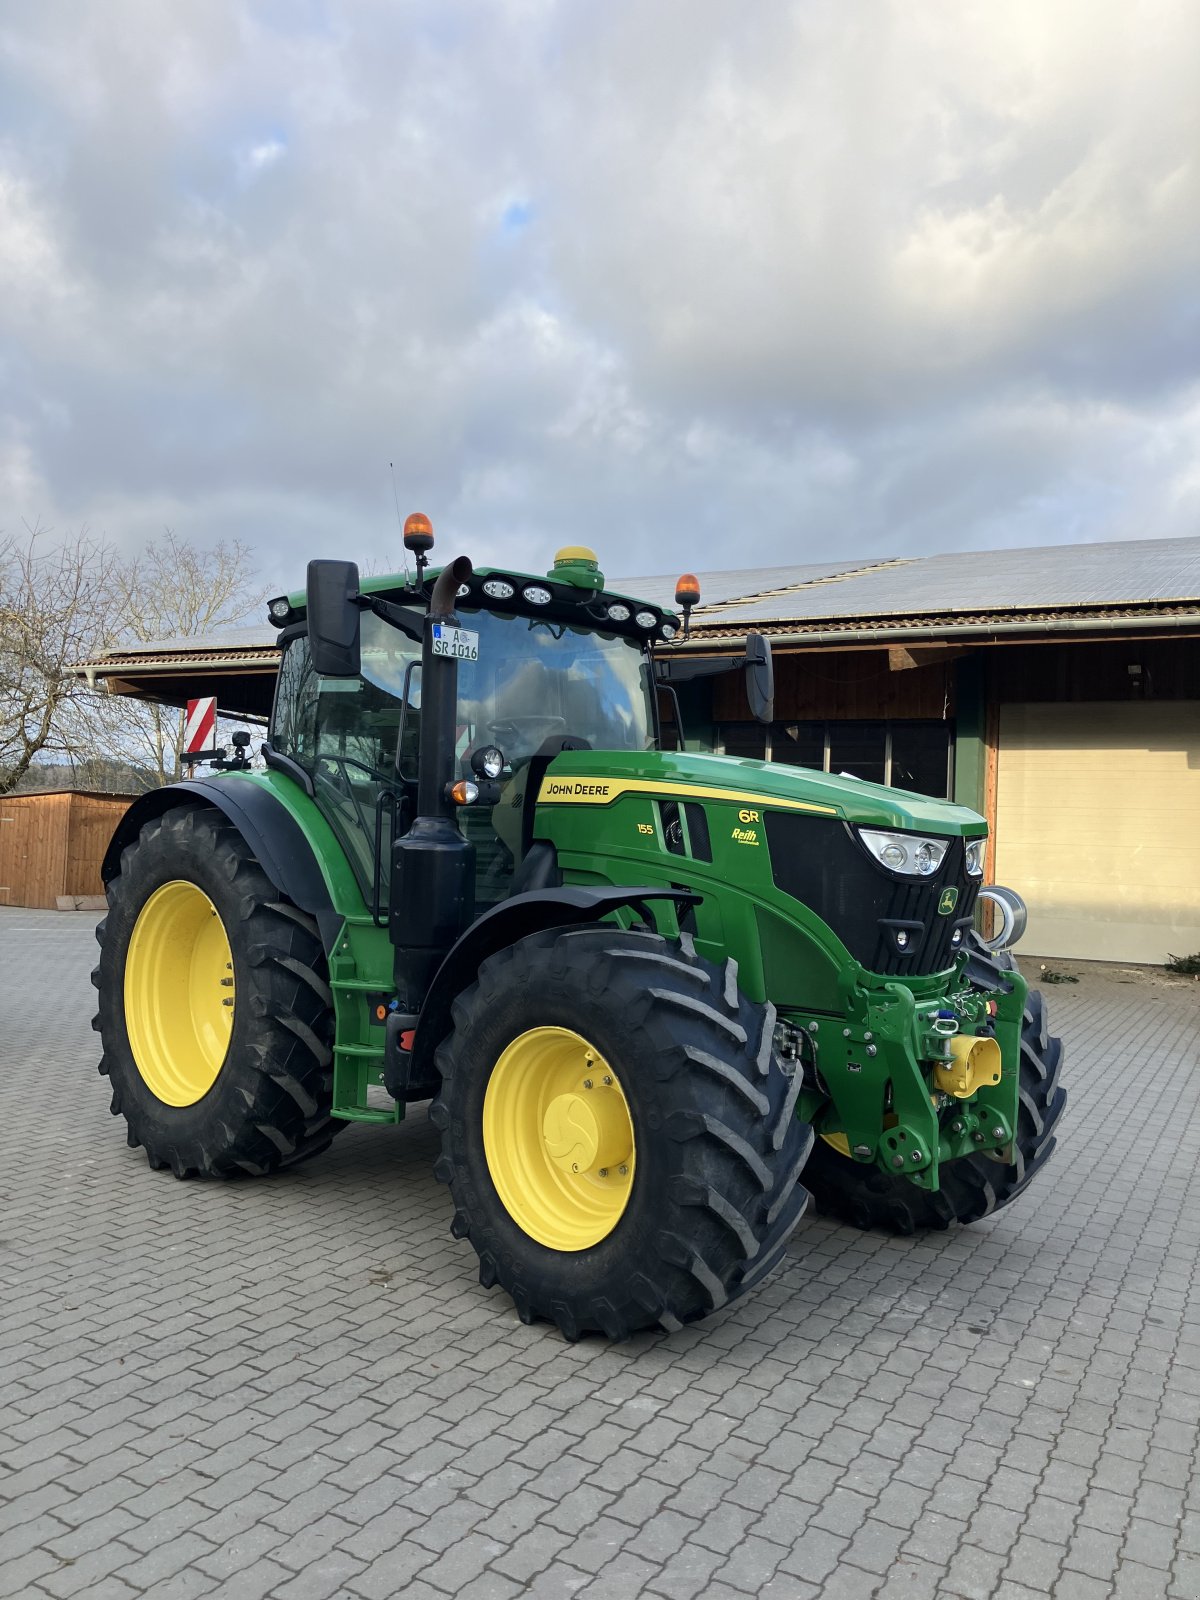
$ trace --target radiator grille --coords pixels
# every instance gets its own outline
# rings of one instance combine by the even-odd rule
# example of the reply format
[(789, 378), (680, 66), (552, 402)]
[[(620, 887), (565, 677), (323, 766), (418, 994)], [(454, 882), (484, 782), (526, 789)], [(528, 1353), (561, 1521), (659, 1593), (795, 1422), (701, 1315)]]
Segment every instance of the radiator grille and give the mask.
[[(878, 865), (854, 836), (849, 826), (839, 820), (767, 811), (766, 824), (774, 882), (781, 890), (810, 907), (828, 923), (856, 959), (869, 970), (887, 975), (924, 976), (952, 967), (960, 947), (951, 943), (956, 928), (969, 928), (980, 881), (966, 876), (964, 841), (952, 838), (939, 871), (932, 878), (918, 880), (891, 874)], [(958, 889), (957, 903), (947, 915), (938, 910), (945, 889)], [(904, 950), (896, 947), (896, 925), (906, 925), (910, 940)]]

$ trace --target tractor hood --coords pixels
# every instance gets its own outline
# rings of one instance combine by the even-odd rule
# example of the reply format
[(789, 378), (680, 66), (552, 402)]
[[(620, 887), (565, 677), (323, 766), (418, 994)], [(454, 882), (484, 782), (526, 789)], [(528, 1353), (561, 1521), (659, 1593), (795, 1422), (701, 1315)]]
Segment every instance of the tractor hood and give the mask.
[(570, 751), (556, 758), (548, 768), (538, 799), (543, 803), (604, 805), (636, 791), (661, 798), (727, 800), (745, 805), (829, 815), (862, 825), (950, 836), (976, 836), (987, 831), (984, 819), (968, 807), (893, 788), (810, 769), (749, 759), (684, 752), (626, 752)]

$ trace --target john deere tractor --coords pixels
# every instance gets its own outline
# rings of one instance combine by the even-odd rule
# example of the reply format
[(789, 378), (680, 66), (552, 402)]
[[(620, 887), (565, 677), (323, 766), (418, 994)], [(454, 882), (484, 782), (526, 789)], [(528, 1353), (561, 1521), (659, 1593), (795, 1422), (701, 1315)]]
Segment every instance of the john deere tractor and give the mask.
[[(609, 590), (590, 550), (562, 549), (546, 577), (473, 567), (464, 557), (430, 569), (431, 527), (417, 515), (405, 525), (414, 572), (363, 582), (350, 562), (312, 562), (305, 591), (269, 603), (283, 653), (262, 771), (246, 764), (144, 795), (123, 818), (103, 864), (109, 902), (97, 972), (102, 1065), (131, 1144), (177, 1177), (263, 1175), (316, 1154), (349, 1122), (392, 1123), (425, 1099), (442, 1144), (434, 1172), (453, 1194), (453, 1233), (476, 1249), (482, 1284), (506, 1289), (523, 1320), (552, 1319), (568, 1338), (682, 1325), (742, 1295), (777, 1265), (809, 1199), (858, 1225), (904, 1232), (977, 1220), (1015, 1199), (1050, 1155), (1063, 1102), (1059, 1044), (1007, 953), (1024, 917), (1016, 895), (987, 888), (997, 929), (986, 944), (976, 931), (987, 825), (973, 810), (843, 776), (669, 748), (659, 717), (676, 680), (711, 666), (682, 650), (679, 614)], [(767, 640), (751, 637), (744, 666), (752, 707), (769, 720), (773, 677)], [(685, 631), (698, 586), (688, 577), (677, 593)]]

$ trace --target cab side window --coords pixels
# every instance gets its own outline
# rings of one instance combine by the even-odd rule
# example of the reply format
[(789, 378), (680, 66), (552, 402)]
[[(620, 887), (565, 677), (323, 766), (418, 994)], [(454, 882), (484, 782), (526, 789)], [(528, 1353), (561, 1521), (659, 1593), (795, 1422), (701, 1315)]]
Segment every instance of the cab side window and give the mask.
[(312, 668), (307, 639), (302, 636), (292, 639), (285, 647), (278, 676), (270, 729), (271, 742), (276, 749), (307, 767), (310, 763), (304, 757), (315, 748), (318, 680)]
[(353, 678), (322, 678), (314, 671), (306, 637), (298, 636), (286, 645), (278, 679), (271, 731), (273, 747), (303, 768), (311, 777), (316, 805), (338, 837), (367, 904), (371, 904), (379, 875), (379, 893), (386, 899), (393, 826), (405, 827), (405, 812), (396, 769), (397, 750), (403, 722), (405, 752), (415, 765), (419, 710), (412, 704), (406, 717), (401, 697), (407, 685), (414, 700), (408, 668), (420, 647), (368, 614), (362, 629), (363, 675)]

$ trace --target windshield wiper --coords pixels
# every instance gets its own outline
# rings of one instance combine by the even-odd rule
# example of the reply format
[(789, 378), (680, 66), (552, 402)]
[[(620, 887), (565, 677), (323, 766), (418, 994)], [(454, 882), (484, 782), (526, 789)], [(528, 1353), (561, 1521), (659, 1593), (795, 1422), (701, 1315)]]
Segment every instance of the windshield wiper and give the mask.
[(530, 618), (528, 624), (529, 632), (539, 627), (546, 628), (552, 635), (556, 642), (564, 637), (567, 630), (567, 623), (556, 625), (543, 618)]

